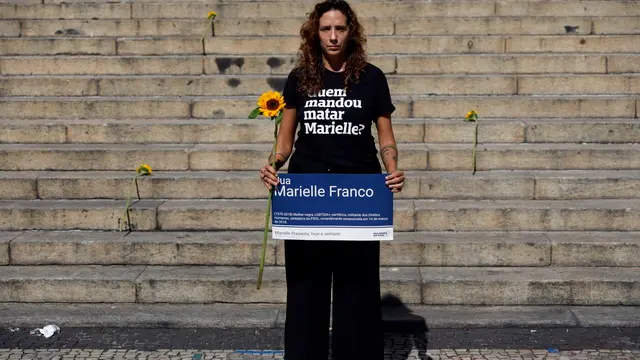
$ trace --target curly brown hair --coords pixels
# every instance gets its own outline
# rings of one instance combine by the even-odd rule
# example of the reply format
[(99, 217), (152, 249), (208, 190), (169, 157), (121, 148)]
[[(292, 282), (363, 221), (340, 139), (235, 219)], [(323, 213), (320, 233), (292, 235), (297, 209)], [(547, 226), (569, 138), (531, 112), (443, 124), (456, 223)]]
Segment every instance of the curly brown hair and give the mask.
[(349, 35), (346, 50), (345, 89), (349, 89), (351, 85), (358, 82), (361, 74), (367, 63), (367, 57), (365, 49), (366, 41), (364, 30), (351, 6), (345, 0), (327, 0), (316, 4), (314, 10), (308, 15), (307, 19), (300, 29), (300, 34), (302, 41), (298, 53), (296, 67), (298, 79), (298, 90), (303, 94), (310, 95), (321, 91), (325, 66), (322, 59), (322, 50), (319, 38), (319, 20), (324, 13), (333, 10), (338, 10), (346, 16)]

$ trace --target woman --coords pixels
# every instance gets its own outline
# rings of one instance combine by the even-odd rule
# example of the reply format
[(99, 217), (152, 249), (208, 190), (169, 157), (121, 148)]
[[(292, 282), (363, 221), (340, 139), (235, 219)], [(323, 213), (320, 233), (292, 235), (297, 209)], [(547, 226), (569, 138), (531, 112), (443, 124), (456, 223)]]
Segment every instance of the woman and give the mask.
[[(378, 173), (382, 172), (370, 126), (375, 122), (377, 128), (381, 156), (387, 172), (386, 183), (392, 192), (400, 192), (404, 183), (404, 173), (397, 170), (397, 150), (390, 117), (395, 108), (392, 104), (386, 77), (380, 69), (367, 62), (364, 49), (365, 41), (362, 28), (350, 6), (342, 0), (328, 0), (317, 4), (300, 30), (302, 41), (297, 65), (288, 77), (283, 94), (286, 104), (277, 141), (276, 166), (265, 165), (260, 172), (260, 177), (267, 188), (278, 185), (277, 171), (286, 163), (292, 151), (296, 127), (301, 126), (290, 161), (288, 173)], [(285, 240), (285, 251), (287, 294), (287, 305), (285, 329), (285, 360), (311, 360), (328, 358), (331, 296), (333, 290), (332, 356), (335, 360), (359, 359), (374, 360), (383, 359), (384, 347), (381, 323), (380, 286), (379, 268), (380, 244), (376, 241), (321, 241)]]

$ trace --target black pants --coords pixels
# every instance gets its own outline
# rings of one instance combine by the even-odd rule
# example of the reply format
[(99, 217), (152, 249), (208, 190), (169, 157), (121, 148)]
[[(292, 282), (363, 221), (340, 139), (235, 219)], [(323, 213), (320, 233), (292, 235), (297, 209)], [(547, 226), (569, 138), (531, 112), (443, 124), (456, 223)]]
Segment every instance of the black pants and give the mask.
[[(329, 334), (331, 307), (331, 292), (333, 288), (333, 318), (331, 342), (332, 358), (336, 360), (382, 360), (384, 355), (384, 346), (380, 297), (380, 243), (376, 241), (323, 241), (285, 240), (285, 252), (287, 291), (287, 301), (285, 331), (285, 360), (327, 360), (329, 351)], [(380, 173), (379, 163), (370, 163), (363, 166), (343, 169), (294, 156), (289, 167), (289, 173), (322, 173), (326, 172), (343, 173)]]
[(285, 360), (327, 360), (329, 347), (330, 308), (332, 281), (333, 279), (333, 318), (331, 343), (333, 360), (379, 360), (383, 359), (384, 348), (381, 321), (379, 264), (380, 246), (379, 242), (285, 240), (285, 253), (287, 289), (287, 304), (285, 332)]

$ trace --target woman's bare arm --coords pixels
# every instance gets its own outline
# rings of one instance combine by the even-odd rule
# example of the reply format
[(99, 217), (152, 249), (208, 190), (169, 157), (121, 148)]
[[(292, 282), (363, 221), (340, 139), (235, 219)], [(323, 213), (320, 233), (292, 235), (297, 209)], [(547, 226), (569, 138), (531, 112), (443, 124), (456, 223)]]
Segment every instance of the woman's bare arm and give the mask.
[(297, 125), (296, 108), (285, 108), (283, 110), (283, 118), (280, 124), (277, 139), (277, 144), (275, 158), (275, 168), (271, 166), (273, 159), (270, 154), (267, 165), (263, 166), (260, 172), (261, 179), (267, 188), (278, 185), (278, 180), (276, 173), (288, 160), (292, 152)]
[(378, 139), (380, 150), (380, 155), (386, 168), (387, 172), (391, 173), (397, 170), (398, 166), (398, 152), (396, 142), (393, 131), (390, 117), (386, 116), (380, 116), (376, 124), (378, 135)]
[[(297, 126), (296, 109), (294, 108), (284, 108), (283, 113), (283, 118), (280, 124), (277, 140), (276, 157), (276, 171), (280, 169), (286, 162), (290, 156), (292, 151)], [(270, 156), (269, 163), (273, 160)]]
[(394, 135), (390, 116), (386, 115), (378, 118), (376, 124), (378, 135), (378, 140), (380, 148), (380, 155), (387, 171), (389, 174), (386, 178), (386, 183), (393, 192), (400, 192), (403, 188), (405, 177), (403, 172), (398, 170), (398, 151)]

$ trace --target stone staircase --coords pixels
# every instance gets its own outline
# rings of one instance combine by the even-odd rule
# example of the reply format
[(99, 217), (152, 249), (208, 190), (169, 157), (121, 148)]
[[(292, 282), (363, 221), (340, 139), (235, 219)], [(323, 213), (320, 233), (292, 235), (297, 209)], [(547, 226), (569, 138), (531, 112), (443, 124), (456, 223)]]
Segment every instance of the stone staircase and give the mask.
[[(267, 195), (256, 174), (269, 153), (272, 127), (268, 120), (246, 120), (260, 92), (281, 89), (296, 57), (299, 25), (313, 3), (236, 0), (161, 2), (134, 0), (128, 2), (36, 0), (0, 0), (0, 265), (0, 324), (17, 325), (55, 319), (61, 325), (112, 324), (166, 326), (281, 326), (285, 293), (283, 244), (270, 240), (263, 289), (255, 290)], [(395, 200), (396, 240), (382, 244), (382, 293), (397, 296), (430, 325), (455, 326), (492, 325), (640, 325), (640, 224), (640, 1), (599, 1), (412, 1), (397, 2), (353, 1), (366, 28), (370, 61), (386, 71), (396, 107), (394, 126), (400, 150), (400, 167), (410, 175), (405, 189)], [(135, 167), (144, 162), (153, 166), (153, 176), (140, 179), (141, 200), (132, 207), (133, 233), (117, 232)], [(471, 175), (472, 125), (461, 120), (470, 108), (480, 112), (478, 173)], [(216, 10), (215, 36), (203, 37), (207, 11)]]

